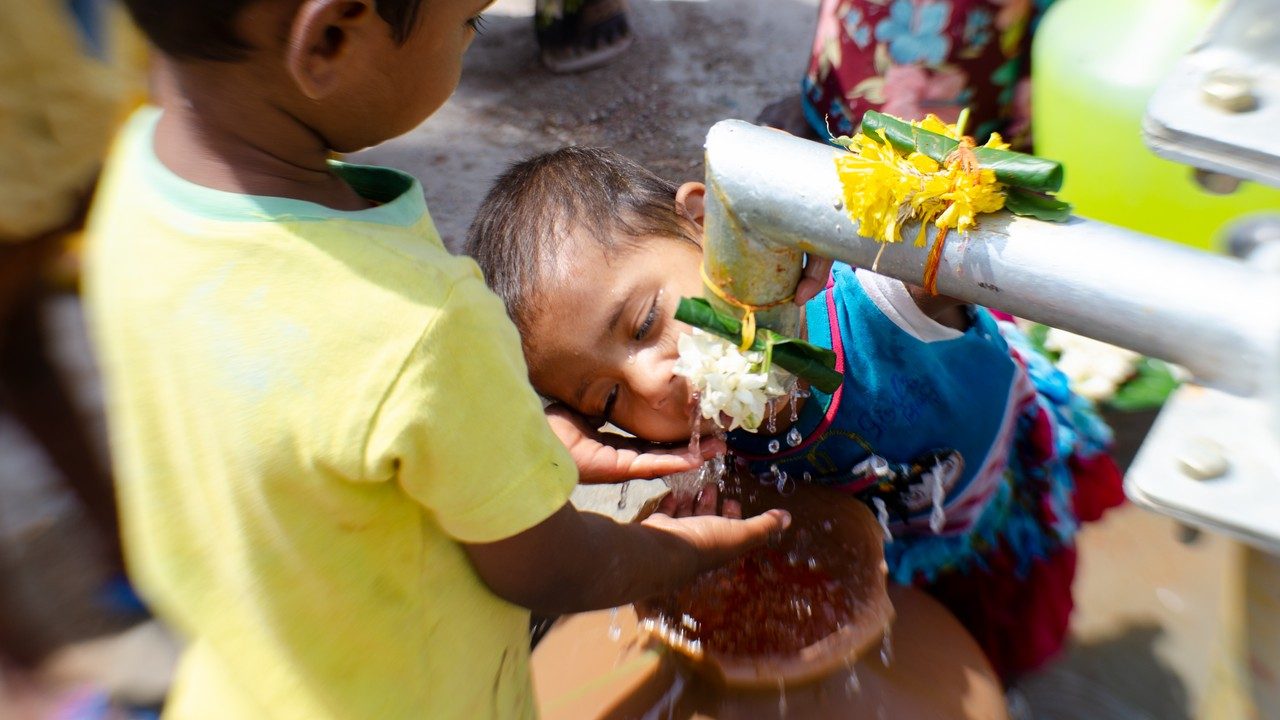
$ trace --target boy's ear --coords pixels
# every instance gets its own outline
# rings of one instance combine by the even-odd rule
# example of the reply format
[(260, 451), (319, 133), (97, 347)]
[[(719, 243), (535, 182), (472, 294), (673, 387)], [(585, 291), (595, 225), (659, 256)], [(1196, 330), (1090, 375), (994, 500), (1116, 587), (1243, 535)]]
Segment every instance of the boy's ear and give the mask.
[(703, 225), (705, 210), (705, 195), (706, 189), (704, 184), (699, 182), (686, 182), (677, 189), (675, 200), (677, 212), (695, 223), (700, 229)]
[(286, 68), (304, 95), (313, 100), (318, 100), (328, 95), (341, 85), (345, 61), (349, 60), (354, 43), (369, 29), (371, 21), (377, 18), (372, 0), (304, 0), (298, 8), (289, 29), (285, 60)]

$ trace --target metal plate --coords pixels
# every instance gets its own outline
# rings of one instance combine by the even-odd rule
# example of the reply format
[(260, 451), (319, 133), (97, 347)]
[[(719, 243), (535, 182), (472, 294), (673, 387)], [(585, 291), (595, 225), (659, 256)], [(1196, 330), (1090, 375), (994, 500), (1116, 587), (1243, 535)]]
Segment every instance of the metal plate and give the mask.
[(1177, 64), (1150, 100), (1143, 131), (1148, 145), (1159, 155), (1182, 163), (1280, 187), (1280, 0), (1228, 0), (1200, 43)]
[(1185, 522), (1229, 535), (1265, 551), (1280, 553), (1280, 445), (1276, 438), (1271, 410), (1262, 399), (1244, 398), (1189, 384), (1178, 390), (1164, 407), (1126, 476), (1126, 493), (1135, 503)]

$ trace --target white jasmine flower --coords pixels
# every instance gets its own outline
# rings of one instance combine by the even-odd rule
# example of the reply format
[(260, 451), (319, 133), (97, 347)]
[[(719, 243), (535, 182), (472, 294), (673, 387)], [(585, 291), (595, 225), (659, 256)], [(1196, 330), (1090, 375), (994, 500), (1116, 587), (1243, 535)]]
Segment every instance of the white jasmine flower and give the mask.
[(1082, 336), (1051, 328), (1046, 335), (1044, 343), (1045, 347), (1060, 354), (1056, 365), (1068, 377), (1071, 387), (1078, 394), (1095, 402), (1111, 398), (1122, 384), (1132, 377), (1141, 358), (1138, 353)]
[(730, 419), (728, 430), (743, 428), (754, 433), (764, 419), (768, 401), (786, 394), (785, 372), (775, 365), (767, 372), (762, 371), (763, 353), (752, 351), (742, 352), (733, 344), (719, 337), (694, 328), (691, 333), (682, 335), (678, 341), (679, 356), (672, 371), (688, 380), (699, 398), (699, 410), (701, 417), (715, 421), (720, 427), (724, 427), (722, 415)]

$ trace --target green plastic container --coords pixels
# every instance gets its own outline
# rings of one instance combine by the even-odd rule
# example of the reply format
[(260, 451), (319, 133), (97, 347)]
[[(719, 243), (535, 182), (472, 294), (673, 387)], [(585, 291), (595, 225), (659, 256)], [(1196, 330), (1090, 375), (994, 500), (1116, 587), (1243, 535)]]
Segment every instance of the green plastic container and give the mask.
[(1216, 195), (1202, 189), (1187, 166), (1157, 157), (1144, 144), (1140, 127), (1151, 95), (1180, 57), (1187, 52), (1209, 22), (1217, 0), (1058, 0), (1047, 12), (1036, 33), (1033, 49), (1033, 128), (1036, 154), (1064, 162), (1067, 177), (1060, 196), (1074, 203), (1077, 214), (1201, 248), (1219, 251), (1224, 229), (1240, 217), (1255, 212), (1280, 210), (1280, 189), (1246, 182), (1229, 195)]

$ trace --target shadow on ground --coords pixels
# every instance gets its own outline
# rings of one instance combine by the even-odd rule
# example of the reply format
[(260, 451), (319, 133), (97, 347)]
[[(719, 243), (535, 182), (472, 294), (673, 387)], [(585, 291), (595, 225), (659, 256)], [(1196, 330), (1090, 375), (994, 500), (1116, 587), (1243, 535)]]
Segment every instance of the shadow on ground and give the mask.
[(1071, 645), (1065, 658), (1042, 673), (1020, 685), (1018, 691), (1029, 701), (1035, 720), (1192, 720), (1188, 691), (1181, 678), (1158, 654), (1156, 648), (1166, 631), (1151, 621), (1129, 626), (1118, 635)]
[(494, 178), (511, 162), (569, 144), (610, 146), (674, 182), (702, 177), (702, 144), (707, 130), (718, 120), (729, 118), (754, 119), (766, 103), (799, 89), (816, 18), (816, 0), (708, 0), (702, 1), (632, 0), (637, 40), (631, 49), (608, 67), (581, 75), (553, 75), (539, 63), (532, 27), (532, 0), (502, 0), (487, 12), (484, 34), (476, 40), (466, 58), (462, 82), (449, 104), (415, 131), (361, 154), (358, 160), (404, 168), (422, 179), (434, 219), (450, 248), (458, 248), (477, 205)]

